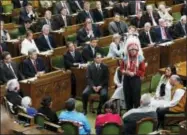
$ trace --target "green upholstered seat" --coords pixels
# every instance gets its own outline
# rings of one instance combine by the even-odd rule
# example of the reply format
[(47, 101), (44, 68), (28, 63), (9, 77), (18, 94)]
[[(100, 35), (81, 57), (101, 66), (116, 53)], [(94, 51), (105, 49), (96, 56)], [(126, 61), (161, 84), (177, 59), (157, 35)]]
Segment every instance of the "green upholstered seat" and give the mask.
[(181, 13), (179, 12), (174, 12), (176, 13), (172, 13), (172, 15), (174, 19), (174, 21), (179, 21), (181, 17)]
[(121, 133), (121, 126), (120, 126), (115, 123), (107, 123), (103, 125), (101, 129), (101, 135), (120, 135)]
[(16, 29), (9, 30), (9, 32), (11, 39), (16, 39), (20, 36), (21, 36), (19, 29), (20, 28), (14, 28)]
[(61, 121), (60, 124), (61, 127), (64, 132), (63, 131), (63, 135), (78, 135), (79, 133), (79, 128), (77, 124), (70, 121)]
[(67, 43), (68, 42), (75, 42), (77, 37), (77, 34), (75, 33), (71, 35), (68, 35), (66, 38)]
[(64, 61), (63, 56), (59, 55), (57, 56), (55, 56), (51, 58), (51, 61), (52, 67), (60, 68), (64, 68)]
[(160, 73), (156, 73), (156, 74), (152, 76), (151, 80), (150, 87), (149, 91), (151, 92), (155, 92), (156, 89), (159, 83), (161, 76), (161, 74)]
[(49, 120), (46, 116), (40, 113), (38, 113), (37, 115), (36, 113), (35, 120), (35, 124), (36, 124), (41, 127), (44, 127), (44, 122)]
[(151, 118), (146, 118), (144, 119), (143, 119), (137, 122), (136, 130), (136, 134), (141, 135), (145, 135), (150, 133), (154, 131), (155, 125), (156, 124), (154, 120)]
[(107, 55), (109, 51), (109, 46), (104, 47), (102, 48), (105, 56), (107, 56)]
[(5, 5), (1, 6), (3, 7), (3, 13), (10, 13), (11, 15), (13, 8), (13, 4), (7, 4), (9, 5)]

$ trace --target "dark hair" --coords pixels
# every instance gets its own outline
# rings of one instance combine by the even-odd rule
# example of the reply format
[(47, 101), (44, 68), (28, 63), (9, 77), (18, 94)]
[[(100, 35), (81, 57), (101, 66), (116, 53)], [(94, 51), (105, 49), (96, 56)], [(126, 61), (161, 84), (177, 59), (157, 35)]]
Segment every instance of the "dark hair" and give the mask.
[(160, 87), (160, 95), (161, 97), (165, 96), (165, 88), (166, 86), (163, 82)]
[(31, 33), (32, 35), (32, 31), (28, 30), (26, 33), (26, 37), (28, 37)]
[(170, 65), (166, 67), (171, 69), (171, 75), (173, 75), (177, 74), (176, 67), (174, 65)]
[(70, 41), (66, 43), (68, 44), (66, 45), (67, 49), (72, 43), (74, 46), (74, 43)]
[[(111, 109), (112, 111), (112, 113), (116, 113), (116, 105), (110, 100), (108, 101), (104, 104), (104, 110), (106, 111), (106, 109)], [(105, 113), (106, 113), (107, 112), (105, 112)]]
[(75, 108), (75, 99), (73, 98), (69, 98), (65, 103), (65, 108), (69, 111), (73, 111)]
[(50, 96), (46, 96), (44, 97), (43, 98), (41, 104), (41, 105), (45, 107), (49, 107), (52, 101), (52, 98)]
[(4, 51), (2, 54), (2, 59), (5, 60), (5, 59), (8, 55), (12, 55), (7, 51)]
[(30, 2), (28, 2), (26, 6), (32, 6), (32, 3)]
[(93, 37), (91, 37), (90, 39), (90, 43), (91, 42), (95, 40), (99, 40), (97, 38)]

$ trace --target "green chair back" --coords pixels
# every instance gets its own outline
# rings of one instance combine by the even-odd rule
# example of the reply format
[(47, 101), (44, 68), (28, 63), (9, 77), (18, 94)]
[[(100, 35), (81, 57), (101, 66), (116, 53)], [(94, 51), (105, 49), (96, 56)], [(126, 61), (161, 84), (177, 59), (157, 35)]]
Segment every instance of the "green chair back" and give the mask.
[(19, 29), (20, 28), (14, 28), (16, 29), (9, 30), (9, 32), (11, 39), (16, 39), (21, 35)]
[(65, 42), (75, 42), (77, 37), (77, 34), (75, 33), (71, 35), (69, 35), (67, 36), (65, 40), (67, 41)]
[(66, 135), (78, 135), (79, 133), (79, 129), (78, 125), (75, 125), (77, 124), (70, 121), (61, 121), (60, 124), (61, 127), (64, 132), (63, 134)]
[(35, 124), (36, 124), (41, 127), (44, 127), (44, 122), (49, 120), (48, 119), (45, 115), (44, 115), (40, 113), (38, 113), (37, 115), (36, 113), (35, 120)]
[(149, 92), (155, 92), (156, 89), (159, 83), (161, 76), (161, 74), (160, 73), (156, 73), (153, 77), (152, 75), (150, 86), (150, 88)]
[(3, 12), (6, 13), (12, 13), (13, 8), (13, 4), (7, 4), (9, 5), (5, 5), (1, 6), (3, 7)]
[(174, 21), (179, 21), (181, 17), (181, 13), (179, 12), (174, 12), (176, 13), (172, 13), (172, 15), (174, 19)]
[(104, 47), (102, 48), (103, 50), (104, 55), (107, 56), (107, 55), (109, 51), (109, 46)]
[(154, 131), (155, 125), (156, 124), (154, 120), (151, 118), (145, 118), (137, 122), (136, 130), (136, 134), (141, 135), (145, 134), (143, 135), (145, 135), (150, 133)]
[(117, 125), (119, 124), (113, 123), (107, 123), (103, 125), (101, 129), (101, 135), (120, 135), (121, 133), (121, 126)]
[(55, 56), (51, 58), (52, 67), (63, 68), (64, 68), (64, 59), (62, 55), (57, 55), (59, 56)]

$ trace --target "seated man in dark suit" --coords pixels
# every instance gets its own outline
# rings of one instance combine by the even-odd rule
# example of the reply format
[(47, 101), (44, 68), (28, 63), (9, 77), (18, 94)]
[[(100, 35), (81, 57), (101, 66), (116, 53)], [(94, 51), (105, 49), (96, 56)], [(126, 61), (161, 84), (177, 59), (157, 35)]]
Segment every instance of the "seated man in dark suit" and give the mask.
[(126, 23), (120, 20), (120, 15), (119, 14), (115, 14), (114, 19), (114, 21), (110, 22), (108, 26), (108, 31), (109, 29), (110, 34), (116, 34), (117, 33), (121, 35), (122, 34), (126, 33), (128, 31), (128, 27)]
[(34, 11), (31, 3), (28, 3), (26, 6), (26, 8), (25, 6), (22, 10), (21, 8), (20, 15), (20, 22), (18, 23), (22, 24), (26, 21), (24, 20), (28, 20), (35, 21), (37, 17), (36, 13)]
[(117, 4), (117, 0), (101, 0), (101, 2), (103, 6), (103, 8), (109, 7), (113, 7), (116, 2)]
[(134, 15), (138, 13), (139, 10), (144, 10), (145, 8), (145, 2), (142, 0), (131, 0), (129, 3), (129, 11), (130, 15)]
[(54, 14), (60, 14), (62, 8), (65, 8), (67, 12), (68, 15), (71, 15), (71, 11), (70, 8), (71, 10), (69, 3), (68, 4), (67, 0), (59, 0), (55, 3), (54, 8)]
[(4, 51), (2, 54), (2, 59), (3, 59), (1, 63), (0, 64), (0, 71), (1, 75), (0, 80), (2, 83), (7, 83), (9, 80), (14, 79), (23, 80), (24, 78), (20, 71), (19, 72), (19, 68), (18, 65), (14, 62), (12, 60), (11, 54), (8, 52)]
[(25, 59), (23, 62), (23, 73), (26, 78), (29, 78), (42, 75), (46, 72), (46, 68), (44, 64), (44, 62), (41, 58), (37, 57), (37, 51), (34, 49), (30, 49), (28, 52), (29, 58)]
[(121, 15), (121, 16), (128, 17), (129, 13), (129, 4), (127, 0), (122, 0), (122, 1), (118, 6), (117, 4), (114, 8), (114, 13), (117, 13)]
[(144, 20), (143, 15), (142, 17), (143, 13), (142, 10), (139, 10), (137, 14), (137, 16), (132, 18), (130, 23), (132, 24), (130, 25), (133, 25), (137, 27), (137, 28), (141, 28), (144, 27), (144, 22), (145, 24)]
[(163, 19), (159, 19), (159, 26), (155, 28), (156, 35), (157, 39), (156, 42), (161, 43), (166, 42), (172, 40), (172, 38), (168, 30), (168, 29), (165, 24), (165, 20)]
[(27, 31), (32, 31), (33, 33), (38, 32), (36, 28), (35, 29), (33, 24), (32, 26), (32, 21), (30, 19), (26, 19), (28, 20), (25, 20), (23, 25), (19, 28), (19, 32), (21, 36), (26, 35)]
[(97, 114), (100, 114), (101, 112), (102, 105), (107, 101), (108, 86), (109, 76), (109, 72), (108, 67), (104, 64), (102, 62), (102, 56), (99, 54), (97, 54), (94, 59), (94, 63), (88, 66), (86, 77), (88, 82), (87, 81), (87, 86), (83, 92), (82, 97), (83, 106), (83, 110), (85, 115), (87, 114), (87, 105), (88, 99), (90, 94), (95, 93), (99, 94), (100, 95), (100, 99), (99, 104), (97, 111)]
[(83, 9), (83, 4), (84, 4), (83, 0), (67, 0), (70, 6), (70, 8), (72, 12), (73, 13), (77, 13), (78, 11), (82, 11)]
[(50, 26), (46, 24), (45, 24), (42, 29), (42, 33), (43, 33), (41, 36), (36, 39), (36, 43), (38, 48), (40, 52), (44, 51), (53, 50), (55, 47), (56, 49), (56, 44), (54, 38), (49, 34), (50, 30)]
[(55, 17), (54, 22), (55, 20), (55, 30), (59, 30), (60, 29), (71, 25), (72, 24), (71, 21), (71, 16), (68, 16), (67, 14), (67, 10), (64, 8), (62, 8), (60, 14), (59, 15)]
[(156, 39), (156, 34), (154, 30), (152, 28), (151, 30), (151, 25), (148, 21), (147, 23), (145, 23), (144, 27), (144, 31), (141, 32), (139, 36), (140, 42), (141, 42), (141, 46), (142, 48), (155, 45)]
[(78, 45), (81, 45), (88, 41), (92, 38), (97, 38), (101, 37), (101, 33), (97, 25), (93, 24), (92, 23), (91, 19), (89, 18), (87, 18), (85, 22), (85, 23), (84, 27), (79, 30), (78, 29), (77, 35), (77, 39)]
[(175, 33), (177, 38), (183, 37), (187, 35), (187, 16), (185, 15), (183, 15), (178, 23), (175, 24), (174, 31)]
[(81, 23), (85, 22), (86, 18), (90, 18), (90, 19), (92, 22), (93, 23), (95, 19), (94, 20), (94, 15), (92, 11), (90, 9), (90, 3), (87, 1), (84, 2), (84, 7), (83, 11), (80, 12), (77, 17), (77, 22), (78, 24)]
[(43, 25), (48, 24), (50, 26), (51, 30), (54, 30), (55, 28), (55, 24), (53, 19), (52, 18), (52, 14), (50, 10), (46, 10), (45, 13), (44, 18), (42, 18), (39, 22), (40, 27), (39, 25), (40, 28), (39, 28), (41, 32)]
[(146, 12), (143, 16), (143, 17), (145, 20), (145, 22), (150, 22), (152, 26), (157, 26), (158, 25), (158, 21), (160, 18), (160, 17), (157, 11), (154, 11), (152, 5), (147, 5), (146, 7), (147, 11)]
[(184, 4), (182, 8), (181, 9), (181, 15), (187, 15), (187, 1), (184, 1)]
[(99, 47), (97, 46), (98, 42), (98, 40), (94, 38), (91, 38), (90, 40), (90, 44), (85, 46), (83, 49), (82, 54), (83, 59), (85, 63), (89, 61), (93, 61), (93, 60), (97, 53), (99, 53), (103, 55), (103, 50)]
[(14, 8), (18, 8), (25, 7), (27, 5), (28, 1), (29, 0), (11, 0), (14, 7)]
[[(67, 45), (68, 50), (64, 55), (64, 63), (65, 69), (71, 69), (71, 67), (81, 67), (81, 63), (83, 63), (83, 61), (81, 53), (75, 49), (75, 46), (72, 42), (68, 42)], [(76, 95), (76, 79), (73, 73), (71, 75), (71, 85), (72, 91), (71, 89), (71, 94), (74, 98)]]
[(94, 18), (96, 23), (97, 22), (104, 21), (105, 18), (108, 18), (108, 10), (104, 9), (102, 9), (101, 2), (100, 1), (96, 1), (96, 9), (93, 10)]

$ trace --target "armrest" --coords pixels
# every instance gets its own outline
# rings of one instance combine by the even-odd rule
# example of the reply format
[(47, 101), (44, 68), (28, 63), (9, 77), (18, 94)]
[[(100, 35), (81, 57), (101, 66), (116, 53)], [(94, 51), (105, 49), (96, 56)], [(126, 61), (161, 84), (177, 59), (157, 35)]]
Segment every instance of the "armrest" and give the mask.
[(29, 120), (29, 124), (32, 125), (34, 125), (34, 117), (23, 113), (18, 113), (18, 118), (20, 118), (20, 117), (26, 120), (26, 121)]
[(44, 127), (46, 127), (46, 129), (50, 128), (57, 129), (55, 130), (59, 133), (63, 133), (64, 131), (60, 128), (62, 127), (58, 125), (47, 121), (44, 122)]

